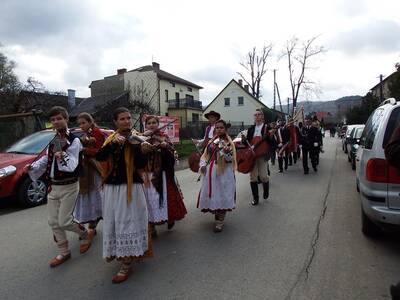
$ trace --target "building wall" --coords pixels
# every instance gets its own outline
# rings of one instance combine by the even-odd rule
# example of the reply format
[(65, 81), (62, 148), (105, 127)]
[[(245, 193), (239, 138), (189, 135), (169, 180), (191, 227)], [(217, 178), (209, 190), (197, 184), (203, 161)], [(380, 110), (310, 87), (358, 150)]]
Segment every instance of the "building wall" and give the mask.
[[(390, 95), (389, 84), (390, 80), (388, 80), (383, 82), (383, 98), (386, 99), (391, 97)], [(378, 85), (376, 88), (371, 90), (372, 94), (375, 96), (379, 98), (380, 96), (380, 88)]]
[[(125, 90), (129, 91), (132, 100), (142, 100), (150, 104), (155, 110), (157, 114), (161, 114), (165, 115), (162, 110), (160, 113), (159, 98), (160, 96), (158, 88), (158, 79), (156, 73), (152, 71), (142, 72), (135, 71), (131, 72), (124, 73), (124, 84)], [(142, 90), (144, 91), (142, 96)]]
[(115, 75), (117, 76), (113, 76), (105, 77), (105, 78), (101, 80), (93, 81), (91, 84), (91, 95), (92, 97), (105, 95), (117, 93), (122, 93), (124, 90), (124, 76), (122, 75)]
[[(171, 100), (176, 99), (176, 93), (179, 93), (179, 99), (185, 99), (187, 94), (193, 96), (193, 100), (195, 100), (199, 101), (199, 90), (198, 88), (190, 87), (174, 82), (174, 87), (171, 82), (163, 79), (161, 79), (160, 82), (160, 92), (161, 96), (160, 101), (160, 105), (162, 108), (161, 112), (168, 112), (168, 100)], [(168, 92), (168, 99), (166, 99), (166, 89)], [(192, 91), (189, 91), (188, 88), (192, 88)]]
[[(203, 115), (212, 110), (213, 110), (221, 114), (221, 118), (228, 122), (242, 122), (246, 125), (252, 125), (254, 122), (254, 111), (259, 108), (263, 107), (244, 91), (239, 85), (232, 81), (227, 88), (222, 92), (204, 112)], [(242, 106), (238, 106), (238, 97), (243, 97), (244, 101)], [(225, 106), (225, 98), (230, 98), (230, 106)]]
[(171, 117), (177, 117), (181, 120), (180, 124), (182, 128), (186, 127), (187, 123), (189, 122), (193, 122), (193, 114), (197, 114), (199, 117), (199, 121), (203, 121), (203, 113), (202, 111), (198, 109), (182, 108), (177, 109), (175, 108), (170, 108), (168, 111), (168, 115)]

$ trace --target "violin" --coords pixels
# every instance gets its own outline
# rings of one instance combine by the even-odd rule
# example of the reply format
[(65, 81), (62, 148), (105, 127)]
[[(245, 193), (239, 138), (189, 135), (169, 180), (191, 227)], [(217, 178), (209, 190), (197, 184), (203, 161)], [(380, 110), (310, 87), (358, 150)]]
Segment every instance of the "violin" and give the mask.
[(49, 145), (53, 145), (53, 154), (58, 153), (56, 152), (61, 152), (61, 155), (60, 162), (62, 166), (67, 166), (69, 160), (69, 156), (68, 155), (64, 150), (68, 144), (68, 142), (66, 138), (66, 132), (64, 131), (58, 131), (53, 139)]
[(86, 147), (95, 146), (96, 142), (96, 140), (95, 138), (91, 136), (92, 130), (92, 128), (88, 128), (90, 129), (86, 132), (84, 132), (80, 138), (80, 140), (83, 146)]

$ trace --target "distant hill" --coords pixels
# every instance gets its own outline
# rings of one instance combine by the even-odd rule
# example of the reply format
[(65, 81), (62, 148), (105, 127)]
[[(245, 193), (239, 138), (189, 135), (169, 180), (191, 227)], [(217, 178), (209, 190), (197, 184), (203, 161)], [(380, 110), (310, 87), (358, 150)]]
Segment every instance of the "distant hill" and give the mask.
[[(339, 122), (349, 109), (353, 107), (361, 104), (362, 96), (355, 95), (353, 96), (348, 96), (342, 97), (338, 99), (329, 101), (302, 101), (297, 103), (297, 108), (304, 107), (304, 111), (306, 115), (308, 114), (320, 112), (325, 112), (332, 116), (332, 122)], [(284, 111), (287, 112), (287, 106), (283, 106)], [(290, 112), (292, 109), (292, 105), (290, 105)]]

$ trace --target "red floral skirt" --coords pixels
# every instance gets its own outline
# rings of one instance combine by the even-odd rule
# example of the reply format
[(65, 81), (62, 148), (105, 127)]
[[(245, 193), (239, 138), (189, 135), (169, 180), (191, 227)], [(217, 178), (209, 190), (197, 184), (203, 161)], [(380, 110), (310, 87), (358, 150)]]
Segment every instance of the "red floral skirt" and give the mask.
[(187, 212), (185, 205), (183, 201), (183, 196), (179, 186), (177, 184), (172, 176), (167, 176), (167, 194), (168, 216), (168, 222), (171, 223), (175, 221), (183, 219)]

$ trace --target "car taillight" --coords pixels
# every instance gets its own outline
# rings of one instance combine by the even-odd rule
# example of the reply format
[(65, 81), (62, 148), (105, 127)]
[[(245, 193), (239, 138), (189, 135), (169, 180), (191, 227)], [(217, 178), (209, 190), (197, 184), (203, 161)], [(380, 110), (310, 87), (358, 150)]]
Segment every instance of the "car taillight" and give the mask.
[(367, 161), (366, 172), (366, 178), (368, 181), (380, 183), (387, 183), (400, 184), (400, 171), (396, 168), (388, 163), (385, 159), (374, 158)]

